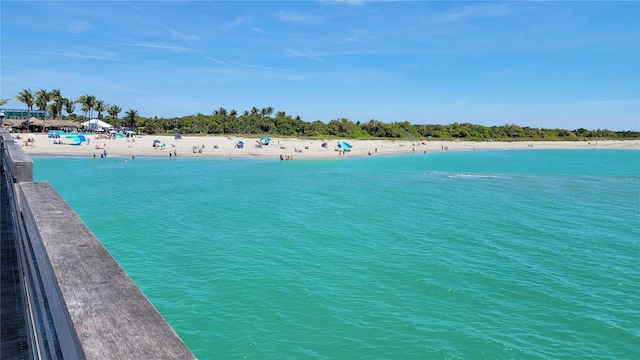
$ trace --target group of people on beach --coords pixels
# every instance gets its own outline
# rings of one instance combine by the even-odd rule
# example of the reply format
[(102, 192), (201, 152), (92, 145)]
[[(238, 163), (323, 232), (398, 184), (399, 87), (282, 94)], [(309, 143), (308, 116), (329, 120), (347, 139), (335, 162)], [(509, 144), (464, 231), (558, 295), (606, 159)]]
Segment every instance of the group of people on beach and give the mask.
[(193, 146), (192, 149), (193, 153), (203, 153), (203, 152), (205, 145), (203, 144), (201, 148), (200, 145)]
[[(103, 151), (100, 153), (100, 157), (102, 158), (106, 158), (108, 153), (107, 154), (106, 146), (106, 144), (104, 149), (103, 147)], [(96, 154), (94, 151), (93, 156), (94, 160), (96, 158)]]

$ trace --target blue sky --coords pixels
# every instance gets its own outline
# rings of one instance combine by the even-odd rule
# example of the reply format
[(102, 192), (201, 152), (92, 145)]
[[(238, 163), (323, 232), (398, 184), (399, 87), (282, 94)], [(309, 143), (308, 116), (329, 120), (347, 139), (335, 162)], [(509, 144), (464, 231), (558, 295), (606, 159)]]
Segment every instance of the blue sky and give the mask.
[[(575, 2), (571, 1), (466, 2), (446, 1), (425, 2), (375, 1), (23, 1), (0, 1), (1, 33), (0, 98), (13, 98), (22, 90), (58, 89), (68, 99), (91, 93), (107, 103), (134, 110), (144, 117), (173, 117), (199, 113), (208, 114), (221, 107), (239, 111), (270, 106), (307, 121), (346, 118), (354, 122), (374, 119), (385, 122), (408, 121), (414, 124), (444, 124), (469, 122), (489, 126), (511, 124), (544, 128), (640, 130), (640, 1)], [(12, 100), (4, 108), (25, 108), (24, 104)]]

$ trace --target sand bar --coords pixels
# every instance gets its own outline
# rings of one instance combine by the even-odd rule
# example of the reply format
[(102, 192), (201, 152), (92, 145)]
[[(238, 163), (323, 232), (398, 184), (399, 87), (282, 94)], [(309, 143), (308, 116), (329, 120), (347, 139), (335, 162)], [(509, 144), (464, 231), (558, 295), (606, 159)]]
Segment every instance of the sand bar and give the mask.
[[(72, 139), (63, 138), (59, 139), (50, 138), (45, 134), (19, 133), (12, 136), (20, 135), (15, 141), (20, 144), (27, 154), (37, 156), (59, 156), (102, 157), (106, 151), (107, 157), (166, 157), (173, 156), (194, 158), (199, 157), (250, 158), (277, 158), (304, 159), (373, 156), (418, 152), (430, 152), (466, 150), (470, 151), (512, 149), (629, 149), (640, 150), (640, 140), (547, 141), (516, 141), (512, 142), (494, 141), (478, 142), (474, 141), (410, 140), (344, 140), (353, 147), (346, 153), (340, 152), (335, 139), (318, 140), (314, 139), (286, 138), (272, 137), (269, 145), (259, 145), (260, 136), (184, 136), (180, 139), (170, 136), (143, 135), (131, 138), (103, 139), (96, 135), (87, 135), (88, 143), (74, 144)], [(236, 146), (241, 141), (245, 144), (241, 149)], [(327, 143), (326, 148), (321, 145)]]

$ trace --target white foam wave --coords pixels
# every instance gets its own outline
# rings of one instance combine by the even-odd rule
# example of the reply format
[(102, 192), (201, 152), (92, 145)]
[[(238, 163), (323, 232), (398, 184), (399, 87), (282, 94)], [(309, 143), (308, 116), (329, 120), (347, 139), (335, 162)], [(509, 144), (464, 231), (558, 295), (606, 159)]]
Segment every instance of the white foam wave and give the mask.
[(479, 179), (485, 178), (504, 179), (509, 177), (503, 175), (487, 174), (479, 174), (457, 173), (450, 173), (438, 171), (425, 171), (424, 174), (432, 176), (442, 176), (453, 179), (468, 179), (481, 178)]

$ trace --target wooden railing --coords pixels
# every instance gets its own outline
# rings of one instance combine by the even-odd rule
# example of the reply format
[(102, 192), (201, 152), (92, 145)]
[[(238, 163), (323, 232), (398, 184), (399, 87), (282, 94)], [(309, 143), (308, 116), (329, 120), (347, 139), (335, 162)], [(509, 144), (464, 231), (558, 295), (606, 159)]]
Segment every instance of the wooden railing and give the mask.
[(35, 359), (195, 359), (194, 355), (84, 223), (48, 182), (33, 182), (33, 162), (13, 140), (8, 132), (0, 129), (0, 153), (2, 174), (9, 188), (9, 198), (0, 201), (10, 201), (18, 260), (30, 358)]

